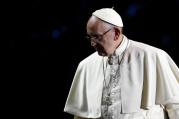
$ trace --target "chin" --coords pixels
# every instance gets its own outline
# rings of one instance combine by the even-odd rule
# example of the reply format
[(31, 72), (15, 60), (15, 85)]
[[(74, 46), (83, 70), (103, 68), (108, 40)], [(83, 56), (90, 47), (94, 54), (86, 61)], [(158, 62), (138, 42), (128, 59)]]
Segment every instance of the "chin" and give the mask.
[(102, 52), (98, 52), (98, 55), (103, 56), (108, 56), (106, 53)]

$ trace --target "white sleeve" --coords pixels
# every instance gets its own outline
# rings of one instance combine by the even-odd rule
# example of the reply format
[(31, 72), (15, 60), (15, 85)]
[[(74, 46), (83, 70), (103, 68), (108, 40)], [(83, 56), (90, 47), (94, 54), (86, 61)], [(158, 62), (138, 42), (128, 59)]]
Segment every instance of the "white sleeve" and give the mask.
[(88, 119), (86, 118), (85, 118), (74, 116), (74, 119)]

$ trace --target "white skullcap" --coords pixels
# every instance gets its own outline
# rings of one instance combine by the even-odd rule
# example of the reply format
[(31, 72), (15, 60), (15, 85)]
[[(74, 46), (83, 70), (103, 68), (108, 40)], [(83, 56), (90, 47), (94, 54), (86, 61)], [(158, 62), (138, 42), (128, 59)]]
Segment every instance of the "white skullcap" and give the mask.
[(104, 21), (114, 25), (116, 26), (123, 27), (123, 23), (120, 15), (112, 8), (104, 8), (97, 10), (91, 14), (93, 15)]

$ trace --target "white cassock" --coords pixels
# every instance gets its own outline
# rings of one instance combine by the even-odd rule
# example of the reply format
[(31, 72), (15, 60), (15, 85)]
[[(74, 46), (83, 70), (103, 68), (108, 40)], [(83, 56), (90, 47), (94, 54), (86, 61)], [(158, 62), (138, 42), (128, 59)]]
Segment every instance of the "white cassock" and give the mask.
[[(123, 60), (120, 65), (121, 79), (121, 102), (122, 113), (128, 114), (140, 111), (142, 108), (146, 114), (152, 110), (155, 111), (155, 105), (163, 105), (167, 109), (170, 119), (179, 119), (179, 70), (177, 66), (166, 52), (162, 50), (143, 43), (142, 43), (127, 39), (124, 35), (124, 40), (128, 40), (128, 44), (126, 52)], [(77, 116), (87, 118), (97, 118), (101, 117), (101, 101), (103, 86), (104, 77), (103, 70), (103, 63), (104, 57), (100, 56), (96, 52), (91, 55), (80, 62), (76, 71), (65, 106), (64, 111)], [(152, 114), (145, 118), (153, 119)], [(158, 117), (154, 119), (159, 119)]]

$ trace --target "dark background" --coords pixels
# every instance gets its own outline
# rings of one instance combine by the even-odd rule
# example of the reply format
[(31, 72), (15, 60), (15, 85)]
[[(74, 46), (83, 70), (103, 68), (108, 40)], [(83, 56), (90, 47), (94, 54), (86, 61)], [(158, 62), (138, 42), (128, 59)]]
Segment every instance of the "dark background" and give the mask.
[[(9, 47), (8, 51), (8, 67), (7, 71), (9, 72), (7, 80), (12, 79), (10, 86), (11, 88), (8, 95), (10, 95), (9, 101), (11, 105), (7, 108), (11, 109), (10, 113), (13, 113), (16, 109), (15, 115), (19, 115), (25, 118), (29, 117), (34, 118), (65, 119), (72, 118), (72, 116), (63, 112), (65, 103), (71, 84), (75, 72), (78, 64), (80, 61), (95, 51), (84, 38), (86, 31), (86, 23), (92, 12), (97, 9), (105, 7), (110, 7), (114, 6), (114, 8), (122, 17), (124, 24), (124, 33), (128, 38), (155, 46), (164, 50), (171, 56), (179, 67), (179, 59), (178, 55), (179, 48), (177, 45), (177, 41), (179, 38), (178, 34), (179, 8), (179, 0), (167, 0), (165, 1), (159, 0), (95, 0), (58, 0), (33, 0), (22, 6), (29, 12), (19, 14), (21, 19), (15, 19), (19, 16), (12, 17), (19, 22), (24, 21), (20, 30), (16, 27), (11, 29), (17, 32), (19, 39), (12, 39), (8, 40)], [(16, 111), (19, 108), (24, 111)], [(23, 8), (18, 11), (23, 11)]]

